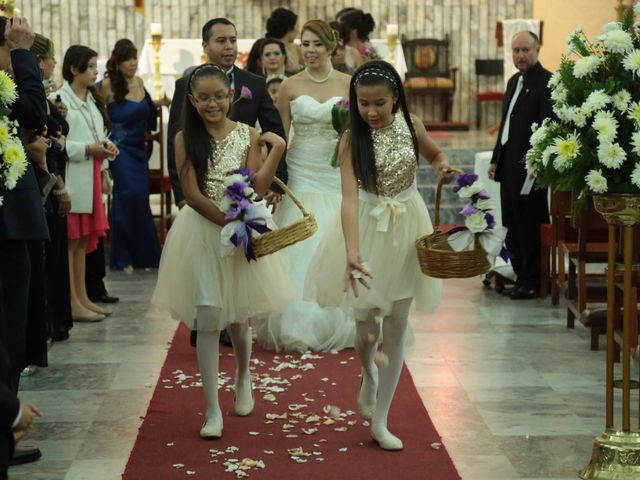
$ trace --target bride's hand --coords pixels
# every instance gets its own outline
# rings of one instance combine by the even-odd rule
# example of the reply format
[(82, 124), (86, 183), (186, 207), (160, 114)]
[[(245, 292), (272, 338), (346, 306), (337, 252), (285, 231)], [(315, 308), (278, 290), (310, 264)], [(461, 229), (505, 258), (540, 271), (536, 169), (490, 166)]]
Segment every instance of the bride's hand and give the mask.
[(358, 297), (357, 286), (357, 282), (361, 283), (365, 288), (369, 289), (370, 287), (365, 277), (373, 278), (368, 266), (359, 255), (349, 255), (347, 259), (347, 263), (344, 282), (343, 291), (347, 292), (350, 286), (356, 298)]
[(279, 148), (283, 150), (286, 146), (286, 142), (283, 138), (272, 132), (265, 132), (260, 135), (259, 140), (259, 144), (261, 147), (266, 144), (270, 144), (272, 148)]

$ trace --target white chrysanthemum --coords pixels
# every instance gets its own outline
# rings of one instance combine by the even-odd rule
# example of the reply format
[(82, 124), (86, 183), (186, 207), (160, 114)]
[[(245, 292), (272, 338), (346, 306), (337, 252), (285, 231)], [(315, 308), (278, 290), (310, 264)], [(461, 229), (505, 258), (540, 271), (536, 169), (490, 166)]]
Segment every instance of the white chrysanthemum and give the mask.
[(543, 125), (536, 129), (532, 134), (530, 138), (530, 143), (532, 147), (536, 147), (539, 143), (545, 139), (548, 131), (547, 129), (548, 128)]
[(603, 108), (612, 101), (611, 97), (606, 94), (604, 90), (598, 89), (591, 92), (581, 107), (584, 113), (588, 115), (594, 112)]
[(604, 193), (608, 190), (607, 182), (606, 178), (602, 174), (601, 170), (591, 170), (585, 177), (586, 182), (590, 190), (594, 193)]
[(546, 167), (551, 157), (555, 153), (555, 147), (552, 145), (548, 145), (550, 146), (546, 147), (542, 154), (541, 162), (544, 167)]
[(640, 102), (632, 102), (629, 106), (627, 113), (628, 111), (628, 113), (627, 117), (638, 125), (640, 125)]
[(601, 142), (597, 151), (599, 163), (607, 167), (613, 169), (617, 169), (621, 167), (626, 158), (626, 152), (617, 143)]
[(1, 121), (0, 122), (0, 146), (5, 144), (10, 138), (10, 133), (9, 126), (5, 123)]
[(556, 156), (556, 157), (553, 161), (553, 165), (556, 170), (561, 173), (566, 171), (570, 168), (572, 164), (572, 160), (568, 159), (564, 157)]
[(622, 30), (622, 24), (619, 22), (613, 21), (604, 25), (601, 30), (601, 33), (606, 34), (610, 32), (618, 30)]
[(628, 53), (625, 57), (623, 61), (623, 67), (627, 70), (632, 71), (633, 75), (640, 74), (640, 49), (634, 49)]
[(598, 133), (598, 141), (606, 143), (610, 143), (614, 141), (617, 133), (618, 122), (614, 117), (612, 112), (606, 110), (597, 111), (593, 121), (592, 126)]
[(480, 198), (475, 204), (476, 207), (484, 211), (491, 210), (494, 208), (493, 201), (489, 198)]
[(525, 159), (525, 169), (528, 175), (531, 175), (536, 176), (538, 172), (539, 166), (537, 159), (532, 156), (527, 156)]
[(635, 165), (631, 175), (631, 183), (637, 186), (638, 187), (640, 187), (640, 162), (639, 162), (635, 164)]
[(577, 109), (576, 107), (572, 107), (567, 105), (554, 105), (553, 110), (557, 117), (562, 121), (566, 123), (572, 121), (574, 115)]
[(631, 144), (633, 147), (632, 151), (637, 155), (640, 156), (640, 130), (637, 130), (632, 134), (631, 139)]
[(237, 173), (236, 174), (230, 175), (226, 177), (223, 181), (224, 186), (227, 187), (231, 186), (235, 183), (245, 182), (245, 178), (246, 177), (241, 174)]
[(473, 233), (480, 233), (486, 230), (488, 226), (485, 218), (485, 214), (483, 211), (479, 211), (465, 218), (465, 226)]
[(6, 188), (10, 190), (14, 188), (18, 180), (24, 173), (27, 167), (27, 162), (25, 153), (22, 144), (13, 138), (4, 144), (4, 149), (2, 159), (5, 168), (5, 172), (4, 184)]
[(576, 107), (574, 107), (572, 111), (572, 113), (570, 121), (574, 123), (577, 127), (581, 127), (580, 128), (585, 126), (587, 122), (587, 116), (585, 112), (581, 109)]
[(557, 71), (552, 74), (552, 75), (547, 85), (550, 89), (554, 89), (556, 86), (560, 84), (561, 78), (560, 73)]
[(611, 96), (615, 108), (622, 112), (624, 112), (628, 110), (631, 99), (631, 94), (627, 90), (623, 89)]
[(603, 42), (606, 50), (612, 53), (626, 53), (633, 49), (633, 41), (631, 35), (627, 32), (623, 30), (612, 30), (605, 34)]
[(576, 61), (573, 67), (573, 73), (576, 78), (582, 78), (592, 74), (596, 72), (602, 62), (601, 58), (595, 55), (589, 55), (591, 56), (582, 57)]
[(226, 213), (230, 210), (231, 207), (234, 202), (235, 201), (228, 196), (224, 194), (219, 204), (219, 208), (221, 212)]
[(459, 197), (464, 198), (469, 198), (483, 190), (484, 188), (483, 184), (476, 180), (473, 184), (460, 188), (458, 192)]
[(556, 103), (562, 103), (566, 102), (566, 98), (568, 92), (565, 86), (561, 83), (560, 83), (552, 90), (550, 96), (552, 100)]
[(567, 160), (571, 160), (575, 158), (578, 154), (581, 146), (580, 141), (576, 132), (571, 133), (565, 138), (559, 137), (555, 139), (554, 144), (554, 148), (557, 155), (562, 161)]
[(635, 16), (636, 16), (640, 15), (640, 3), (636, 2), (633, 7), (633, 11)]
[(16, 100), (17, 96), (17, 92), (15, 84), (9, 75), (3, 71), (0, 71), (0, 104), (7, 106), (11, 105)]

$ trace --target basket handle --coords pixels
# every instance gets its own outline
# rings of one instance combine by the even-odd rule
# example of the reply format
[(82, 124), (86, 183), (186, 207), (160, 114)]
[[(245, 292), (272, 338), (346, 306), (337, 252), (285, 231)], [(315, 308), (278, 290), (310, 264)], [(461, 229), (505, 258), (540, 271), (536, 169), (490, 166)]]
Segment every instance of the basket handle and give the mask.
[(294, 194), (287, 186), (284, 182), (282, 182), (279, 178), (274, 176), (273, 180), (275, 184), (279, 186), (290, 198), (299, 209), (302, 213), (304, 217), (307, 217), (309, 214), (301, 203)]
[[(435, 216), (434, 231), (440, 224), (440, 208), (442, 187), (444, 183), (442, 178), (440, 178), (437, 187), (436, 191), (435, 210)], [(447, 169), (455, 172), (459, 174), (464, 173), (463, 170), (457, 168), (450, 165)]]

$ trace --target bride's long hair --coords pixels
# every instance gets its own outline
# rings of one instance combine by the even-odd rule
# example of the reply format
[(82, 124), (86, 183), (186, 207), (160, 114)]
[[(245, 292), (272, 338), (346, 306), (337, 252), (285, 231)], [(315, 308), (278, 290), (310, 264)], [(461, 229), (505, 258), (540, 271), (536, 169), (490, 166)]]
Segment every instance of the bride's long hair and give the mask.
[(362, 188), (368, 192), (377, 193), (377, 176), (375, 164), (375, 156), (370, 126), (361, 116), (357, 107), (358, 103), (356, 92), (356, 86), (367, 86), (386, 85), (390, 92), (398, 97), (398, 101), (394, 105), (392, 111), (395, 115), (401, 107), (403, 115), (411, 134), (417, 163), (418, 159), (418, 141), (407, 104), (402, 82), (397, 72), (393, 66), (385, 61), (375, 60), (363, 64), (354, 74), (350, 82), (349, 97), (350, 110), (349, 119), (349, 126), (350, 132), (347, 139), (350, 143), (351, 151), (351, 157), (354, 173)]

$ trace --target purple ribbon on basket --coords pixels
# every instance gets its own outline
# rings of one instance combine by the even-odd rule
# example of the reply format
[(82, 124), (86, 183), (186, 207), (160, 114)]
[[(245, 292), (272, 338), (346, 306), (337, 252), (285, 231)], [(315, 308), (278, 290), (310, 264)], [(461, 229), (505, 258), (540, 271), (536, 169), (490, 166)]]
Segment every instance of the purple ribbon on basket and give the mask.
[(235, 227), (233, 235), (230, 237), (230, 241), (237, 247), (242, 245), (247, 261), (256, 260), (256, 259), (253, 247), (252, 236), (252, 230), (262, 234), (272, 230), (266, 225), (256, 220), (247, 220), (249, 221), (238, 222)]

